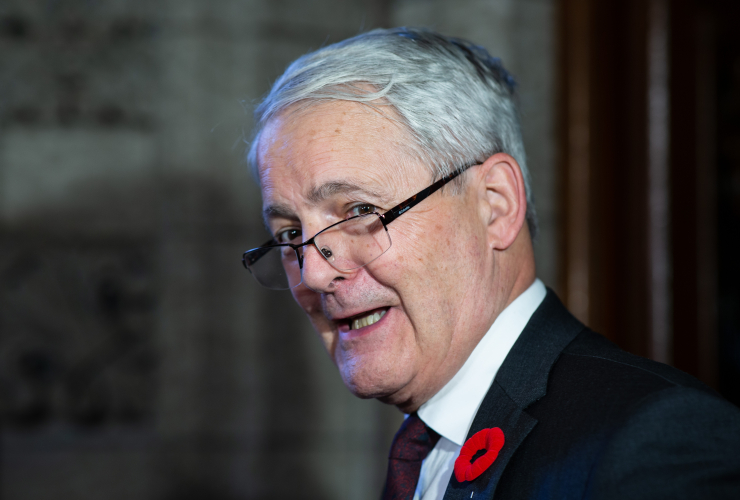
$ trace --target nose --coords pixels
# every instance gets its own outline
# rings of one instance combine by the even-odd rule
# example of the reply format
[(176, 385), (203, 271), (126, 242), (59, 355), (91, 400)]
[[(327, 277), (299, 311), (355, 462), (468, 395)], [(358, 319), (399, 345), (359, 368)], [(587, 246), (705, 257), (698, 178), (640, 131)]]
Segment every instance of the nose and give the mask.
[(302, 280), (303, 284), (312, 290), (321, 293), (329, 291), (334, 287), (334, 281), (338, 278), (346, 278), (349, 273), (343, 273), (337, 270), (322, 256), (314, 245), (307, 245), (304, 249), (302, 271)]

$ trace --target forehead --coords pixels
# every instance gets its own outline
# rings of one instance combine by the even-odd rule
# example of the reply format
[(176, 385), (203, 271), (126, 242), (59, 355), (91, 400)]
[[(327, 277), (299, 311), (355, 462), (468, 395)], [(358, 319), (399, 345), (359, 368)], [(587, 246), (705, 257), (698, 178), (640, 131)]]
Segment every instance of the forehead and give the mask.
[(396, 119), (391, 109), (387, 105), (380, 111), (366, 105), (352, 102), (333, 102), (313, 106), (302, 110), (289, 110), (271, 119), (261, 133), (258, 151), (260, 183), (265, 204), (277, 198), (299, 195), (307, 200), (316, 197), (310, 195), (319, 192), (331, 194), (332, 188), (350, 183), (360, 187), (392, 189), (406, 184), (419, 173), (410, 153), (410, 137)]

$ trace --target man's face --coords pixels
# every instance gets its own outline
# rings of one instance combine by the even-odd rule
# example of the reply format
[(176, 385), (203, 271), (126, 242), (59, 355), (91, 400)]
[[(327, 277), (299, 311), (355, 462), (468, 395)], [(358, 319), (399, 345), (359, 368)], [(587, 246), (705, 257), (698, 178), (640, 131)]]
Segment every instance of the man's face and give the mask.
[[(292, 290), (295, 299), (306, 312), (349, 389), (360, 397), (375, 397), (402, 407), (412, 407), (434, 394), (459, 369), (479, 337), (469, 340), (490, 325), (488, 290), (493, 279), (493, 252), (488, 250), (474, 167), (461, 194), (437, 192), (387, 226), (393, 244), (387, 252), (371, 263), (350, 273), (334, 270), (312, 246), (305, 247), (303, 283)], [(288, 230), (299, 231), (298, 240), (303, 242), (334, 222), (373, 209), (380, 214), (429, 185), (433, 180), (428, 168), (404, 152), (410, 140), (398, 124), (365, 105), (347, 102), (321, 104), (306, 111), (283, 113), (270, 121), (261, 136), (259, 148), (261, 186), (266, 219), (273, 234)], [(367, 326), (353, 329), (355, 320), (371, 316), (381, 319)]]

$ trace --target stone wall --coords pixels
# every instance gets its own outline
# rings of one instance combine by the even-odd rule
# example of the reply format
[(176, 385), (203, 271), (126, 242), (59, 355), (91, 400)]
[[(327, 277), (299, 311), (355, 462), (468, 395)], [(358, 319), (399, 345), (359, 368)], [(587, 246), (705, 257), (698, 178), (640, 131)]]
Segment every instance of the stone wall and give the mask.
[(239, 262), (242, 251), (263, 241), (259, 194), (243, 165), (244, 136), (250, 134), (252, 105), (290, 61), (303, 53), (373, 27), (395, 24), (433, 25), (445, 33), (471, 37), (500, 56), (520, 80), (525, 129), (542, 227), (538, 253), (541, 277), (554, 282), (554, 234), (552, 99), (552, 5), (550, 0), (458, 2), (453, 10), (446, 2), (344, 0), (178, 0), (6, 0), (0, 4), (0, 354), (0, 497), (11, 499), (377, 498), (384, 477), (386, 451), (402, 417), (396, 409), (351, 397), (289, 293), (265, 292), (252, 283)]

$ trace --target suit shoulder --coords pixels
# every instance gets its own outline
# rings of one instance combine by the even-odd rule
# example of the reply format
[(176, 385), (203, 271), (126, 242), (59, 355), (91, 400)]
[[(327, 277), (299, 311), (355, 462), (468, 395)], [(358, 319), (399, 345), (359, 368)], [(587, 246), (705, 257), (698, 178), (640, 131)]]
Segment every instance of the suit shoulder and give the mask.
[(676, 387), (683, 387), (695, 389), (719, 397), (713, 390), (692, 376), (671, 366), (635, 355), (624, 351), (602, 336), (586, 328), (566, 348), (563, 352), (562, 362), (579, 364), (584, 363), (599, 367), (599, 372), (608, 377), (616, 377), (624, 383), (631, 381), (637, 384), (646, 384), (653, 385), (657, 389)]
[[(590, 496), (597, 498), (664, 498), (669, 499), (712, 498), (740, 498), (740, 456), (736, 452), (740, 444), (740, 410), (695, 378), (670, 366), (627, 353), (596, 333), (589, 330), (583, 332), (564, 350), (562, 359), (564, 372), (586, 370), (591, 376), (590, 382), (585, 384), (600, 388), (611, 406), (610, 414), (604, 418), (611, 423), (603, 439), (589, 482)], [(599, 399), (594, 390), (593, 397)]]
[(639, 498), (692, 499), (696, 498), (735, 499), (740, 498), (740, 456), (736, 452), (740, 444), (740, 411), (730, 403), (704, 391), (677, 385), (647, 397), (614, 434), (607, 441), (594, 465), (589, 486), (591, 497), (604, 499)]
[(599, 335), (589, 330), (584, 330), (564, 349), (549, 373), (546, 395), (528, 408), (533, 415), (544, 420), (572, 419), (574, 410), (590, 423), (585, 422), (581, 425), (598, 427), (602, 433), (620, 427), (634, 412), (638, 412), (648, 402), (660, 396), (664, 391), (673, 390), (702, 394), (707, 398), (722, 399), (717, 393), (693, 377), (672, 367), (627, 353)]

